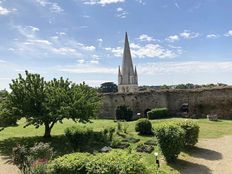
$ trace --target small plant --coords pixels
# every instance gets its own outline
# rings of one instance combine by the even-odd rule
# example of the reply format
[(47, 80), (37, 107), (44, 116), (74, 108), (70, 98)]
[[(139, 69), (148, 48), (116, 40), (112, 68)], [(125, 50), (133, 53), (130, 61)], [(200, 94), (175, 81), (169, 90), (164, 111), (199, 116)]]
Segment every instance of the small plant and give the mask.
[(151, 135), (153, 134), (152, 129), (152, 125), (150, 121), (148, 119), (142, 118), (143, 119), (139, 119), (136, 123), (135, 127), (135, 131), (139, 133), (141, 135)]
[(157, 136), (158, 142), (163, 154), (166, 159), (167, 162), (171, 162), (175, 161), (182, 149), (183, 149), (185, 140), (185, 131), (179, 126), (172, 122), (171, 123), (161, 124), (155, 128), (155, 135)]
[(48, 169), (46, 164), (41, 164), (37, 165), (31, 169), (31, 170), (30, 174), (46, 174)]
[(121, 144), (121, 140), (117, 138), (113, 138), (111, 142), (111, 145), (110, 146), (114, 148), (119, 146)]
[(160, 119), (169, 117), (168, 110), (167, 108), (156, 108), (152, 109), (152, 110), (147, 112), (147, 115), (149, 119)]
[(127, 129), (129, 128), (129, 124), (126, 122), (124, 122), (123, 125), (123, 131), (126, 135), (127, 133)]
[(113, 135), (115, 132), (115, 128), (113, 127), (108, 127), (107, 129), (106, 127), (103, 131), (103, 133), (105, 136), (105, 138), (106, 136), (108, 141), (112, 141)]
[(44, 174), (46, 169), (46, 165), (48, 161), (52, 158), (53, 154), (53, 150), (48, 143), (39, 143), (30, 148), (27, 148), (23, 146), (18, 145), (17, 147), (13, 148), (13, 161), (18, 167), (22, 172), (24, 174)]
[(122, 123), (119, 121), (117, 121), (117, 132), (121, 132), (122, 130)]
[(23, 174), (27, 174), (27, 173), (29, 174), (30, 170), (30, 167), (31, 163), (29, 155), (30, 154), (29, 150), (24, 146), (18, 145), (17, 146), (13, 148), (12, 157), (13, 163), (20, 169)]

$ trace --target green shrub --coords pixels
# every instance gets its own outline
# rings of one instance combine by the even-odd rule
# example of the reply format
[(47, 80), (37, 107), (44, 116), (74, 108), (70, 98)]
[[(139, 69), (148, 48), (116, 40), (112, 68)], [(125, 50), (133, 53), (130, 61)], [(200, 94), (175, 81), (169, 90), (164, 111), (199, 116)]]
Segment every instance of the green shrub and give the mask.
[(30, 174), (46, 174), (47, 172), (47, 165), (43, 164), (39, 164), (41, 165), (38, 165), (32, 168), (30, 172)]
[[(91, 142), (94, 134), (93, 131), (93, 129), (85, 126), (73, 126), (65, 129), (65, 135), (67, 138), (69, 142), (75, 151), (81, 151), (83, 147)], [(100, 137), (96, 137), (96, 135), (95, 134), (95, 137), (98, 138)]]
[(48, 161), (49, 160), (52, 158), (53, 154), (53, 150), (48, 143), (43, 143), (41, 142), (34, 145), (34, 146), (30, 148), (30, 155), (33, 160), (43, 159)]
[(152, 125), (150, 121), (148, 119), (142, 118), (143, 119), (139, 119), (136, 123), (135, 127), (135, 131), (142, 135), (149, 135), (153, 134), (152, 129)]
[(160, 119), (169, 117), (168, 110), (167, 108), (156, 108), (152, 109), (152, 110), (147, 112), (147, 115), (149, 119)]
[(115, 128), (111, 127), (106, 128), (101, 131), (95, 132), (94, 133), (93, 129), (85, 126), (71, 126), (73, 127), (66, 128), (65, 131), (65, 135), (67, 138), (72, 147), (73, 147), (74, 151), (82, 151), (87, 147), (85, 146), (91, 145), (94, 143), (107, 143), (113, 140), (112, 139), (112, 138), (115, 131)]
[(124, 105), (120, 106), (118, 106), (116, 110), (116, 119), (118, 120), (122, 120), (131, 121), (133, 116), (133, 111), (128, 107)]
[(185, 134), (185, 145), (189, 146), (193, 146), (198, 142), (199, 132), (199, 126), (194, 122), (190, 120), (184, 120), (186, 121), (181, 121), (177, 122), (177, 126), (178, 124), (183, 130), (184, 128)]
[(73, 153), (75, 154), (71, 154), (65, 155), (54, 160), (53, 160), (49, 166), (49, 170), (51, 174), (86, 174), (87, 172), (86, 165), (93, 156), (94, 155), (92, 155), (88, 153)]
[(129, 154), (125, 152), (121, 151), (112, 151), (108, 153), (99, 153), (95, 155), (93, 155), (86, 153), (77, 153), (66, 155), (57, 159), (53, 160), (50, 165), (50, 173), (53, 174), (65, 174), (63, 173), (72, 174), (87, 174), (85, 173), (92, 174), (141, 174), (141, 173), (145, 174), (149, 173), (142, 162), (141, 162), (139, 157), (137, 155)]
[(182, 149), (183, 149), (185, 140), (185, 133), (183, 129), (179, 126), (174, 123), (165, 123), (167, 124), (162, 124), (158, 125), (155, 129), (155, 135), (157, 136), (158, 142), (163, 154), (166, 159), (167, 162), (170, 162), (175, 161)]

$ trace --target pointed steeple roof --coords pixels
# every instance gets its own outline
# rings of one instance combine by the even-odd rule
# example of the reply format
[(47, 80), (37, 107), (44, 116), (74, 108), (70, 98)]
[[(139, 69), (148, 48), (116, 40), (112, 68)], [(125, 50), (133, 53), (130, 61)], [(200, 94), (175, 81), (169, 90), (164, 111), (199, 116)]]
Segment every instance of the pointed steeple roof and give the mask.
[(125, 37), (124, 50), (123, 54), (122, 69), (122, 75), (125, 76), (132, 76), (134, 75), (133, 64), (132, 60), (131, 55), (129, 44), (127, 32), (126, 31)]
[(137, 70), (135, 65), (135, 76), (137, 76)]

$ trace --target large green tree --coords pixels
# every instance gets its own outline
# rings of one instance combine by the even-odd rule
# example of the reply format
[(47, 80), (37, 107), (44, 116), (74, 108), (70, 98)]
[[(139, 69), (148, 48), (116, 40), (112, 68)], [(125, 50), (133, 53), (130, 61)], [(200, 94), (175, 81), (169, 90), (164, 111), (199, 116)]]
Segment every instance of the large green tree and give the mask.
[(25, 78), (20, 73), (18, 78), (12, 81), (10, 87), (12, 91), (9, 95), (9, 100), (11, 105), (14, 110), (16, 110), (20, 118), (25, 117), (27, 121), (26, 126), (33, 125), (37, 128), (42, 125), (46, 126), (44, 136), (45, 138), (51, 137), (51, 131), (53, 127), (57, 122), (62, 122), (63, 118), (71, 119), (74, 121), (86, 122), (89, 121), (89, 118), (94, 117), (98, 110), (100, 105), (100, 99), (97, 94), (96, 90), (88, 86), (84, 83), (78, 85), (72, 82), (67, 79), (65, 81), (62, 77), (59, 79), (54, 79), (50, 81), (46, 82), (43, 77), (38, 74), (33, 74), (26, 71)]

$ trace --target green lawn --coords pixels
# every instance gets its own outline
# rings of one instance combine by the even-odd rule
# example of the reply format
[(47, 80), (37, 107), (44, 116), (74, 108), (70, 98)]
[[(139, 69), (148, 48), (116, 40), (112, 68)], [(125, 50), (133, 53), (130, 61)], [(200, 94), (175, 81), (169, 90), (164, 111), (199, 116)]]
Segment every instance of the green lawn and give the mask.
[[(32, 146), (35, 142), (39, 142), (41, 141), (45, 142), (49, 142), (56, 152), (56, 156), (62, 155), (68, 153), (72, 153), (72, 149), (68, 143), (64, 135), (64, 129), (70, 126), (77, 125), (81, 125), (81, 123), (77, 123), (67, 120), (65, 120), (63, 124), (57, 123), (52, 130), (52, 134), (53, 138), (49, 140), (44, 140), (42, 137), (44, 130), (43, 126), (37, 129), (32, 126), (26, 127), (28, 128), (23, 128), (25, 120), (21, 120), (18, 122), (19, 126), (11, 127), (7, 128), (0, 132), (0, 153), (3, 155), (10, 155), (11, 153), (12, 147), (16, 146), (16, 144), (23, 144), (27, 146)], [(215, 122), (209, 121), (205, 119), (196, 119), (195, 121), (199, 124), (200, 128), (200, 138), (216, 138), (221, 136), (226, 135), (232, 134), (232, 121), (226, 120), (222, 120)], [(102, 130), (104, 127), (115, 126), (116, 128), (117, 124), (112, 120), (105, 120), (102, 119), (98, 120), (92, 120), (92, 123), (87, 123), (86, 125), (94, 128), (94, 130)], [(135, 125), (135, 121), (127, 123), (129, 127), (128, 126), (127, 136), (132, 137), (139, 138), (140, 142), (144, 142), (154, 137), (138, 136), (134, 130)], [(141, 156), (142, 160), (146, 163), (148, 167), (155, 170), (155, 162), (153, 154), (147, 154), (143, 153)], [(163, 163), (161, 169), (167, 173), (178, 173), (174, 166), (170, 167)], [(161, 122), (165, 122), (171, 119), (164, 119), (162, 120), (153, 120), (152, 122), (153, 126)], [(136, 144), (131, 144), (132, 149), (136, 148)], [(184, 158), (185, 154), (183, 152), (182, 157)], [(156, 147), (155, 151), (160, 151)]]

